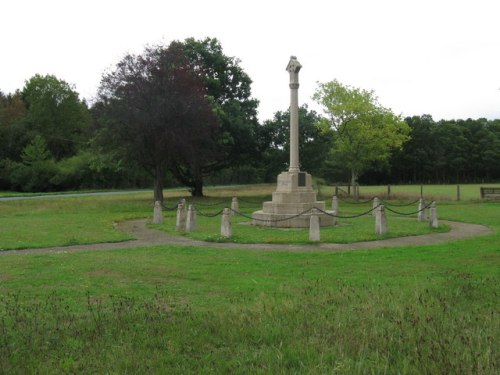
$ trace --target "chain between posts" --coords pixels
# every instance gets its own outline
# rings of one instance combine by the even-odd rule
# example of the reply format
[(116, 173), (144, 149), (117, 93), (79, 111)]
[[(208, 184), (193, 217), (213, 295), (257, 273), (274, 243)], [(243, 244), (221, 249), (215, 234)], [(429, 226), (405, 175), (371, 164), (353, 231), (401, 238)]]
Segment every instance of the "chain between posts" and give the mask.
[(233, 208), (229, 208), (231, 211), (237, 215), (257, 221), (264, 222), (281, 222), (293, 219), (308, 213), (309, 212), (314, 208), (311, 208), (300, 213), (286, 218), (280, 219), (263, 219), (255, 218), (251, 216), (232, 209)]
[(409, 213), (402, 213), (394, 210), (388, 207), (386, 207), (387, 210), (398, 215), (404, 216), (408, 216), (417, 214), (423, 211), (428, 208), (430, 208), (433, 202), (432, 202), (428, 204), (421, 209), (417, 211)]
[(405, 207), (413, 205), (416, 203), (418, 203), (420, 200), (420, 198), (412, 202), (404, 204), (396, 204), (387, 202), (381, 199), (379, 200), (387, 206), (401, 207)]
[(205, 203), (197, 202), (193, 203), (196, 205), (203, 206), (218, 206), (225, 203), (230, 202), (229, 200), (223, 200), (218, 202), (212, 203)]
[(170, 207), (164, 206), (166, 205), (162, 203), (162, 209), (169, 211), (172, 211), (177, 210), (178, 206), (178, 204), (174, 205), (176, 206)]
[(219, 216), (223, 213), (224, 210), (223, 209), (214, 214), (210, 214), (204, 213), (198, 210), (195, 205), (195, 209), (196, 213), (202, 216), (206, 217), (211, 218)]
[[(315, 209), (325, 215), (336, 218), (345, 219), (352, 219), (368, 215), (378, 208), (384, 204), (380, 202), (380, 204), (362, 213), (348, 216), (332, 214), (320, 208), (316, 207), (311, 208), (295, 215), (286, 218), (280, 219), (260, 219), (233, 209), (228, 207), (228, 209), (235, 214), (252, 220), (263, 222), (281, 222), (293, 219), (299, 217), (308, 213)], [(414, 212), (408, 213), (403, 213), (384, 206), (387, 210), (397, 215), (404, 216), (408, 216), (417, 214), (432, 206), (432, 202), (423, 207), (423, 208)], [(195, 206), (195, 210), (198, 215), (206, 217), (211, 218), (219, 216), (223, 213), (223, 209), (213, 214), (204, 213), (196, 208), (196, 203)], [(177, 205), (171, 208), (162, 205), (163, 208), (167, 210), (173, 210), (177, 209)], [(402, 207), (404, 206), (408, 206), (411, 204), (407, 204), (403, 205), (399, 205)], [(411, 205), (419, 201), (417, 200), (416, 202), (412, 202)]]
[(351, 204), (365, 204), (370, 202), (373, 201), (374, 197), (369, 199), (365, 201), (357, 202), (359, 201), (352, 201), (346, 200), (342, 198), (339, 196), (337, 196), (338, 199), (346, 203)]

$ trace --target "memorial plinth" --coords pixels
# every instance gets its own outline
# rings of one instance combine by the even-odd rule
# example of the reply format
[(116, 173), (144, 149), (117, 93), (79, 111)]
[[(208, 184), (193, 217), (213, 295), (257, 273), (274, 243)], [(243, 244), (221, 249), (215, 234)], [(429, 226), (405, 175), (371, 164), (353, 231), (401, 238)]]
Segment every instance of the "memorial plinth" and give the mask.
[[(298, 125), (298, 91), (299, 85), (298, 78), (298, 74), (302, 66), (300, 64), (294, 56), (292, 56), (286, 70), (290, 73), (290, 158), (289, 171), (282, 172), (277, 179), (277, 188), (272, 197), (272, 201), (264, 202), (262, 210), (254, 212), (252, 224), (256, 225), (289, 228), (304, 228), (309, 227), (311, 214), (311, 209), (316, 208), (325, 211), (325, 202), (321, 201), (317, 201), (317, 196), (312, 187), (312, 179), (311, 175), (305, 172), (301, 172), (299, 168)], [(333, 225), (335, 219), (319, 211), (317, 214), (321, 226), (326, 226)]]

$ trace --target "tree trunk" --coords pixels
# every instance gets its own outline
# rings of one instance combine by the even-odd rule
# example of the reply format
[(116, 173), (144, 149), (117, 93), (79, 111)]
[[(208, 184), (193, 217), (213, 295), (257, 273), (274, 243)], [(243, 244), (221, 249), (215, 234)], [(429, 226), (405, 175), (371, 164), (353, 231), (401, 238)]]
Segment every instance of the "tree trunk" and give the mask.
[(193, 184), (193, 185), (191, 188), (191, 193), (193, 197), (203, 197), (203, 177), (200, 175), (202, 174), (197, 174), (194, 179)]
[(163, 174), (160, 169), (157, 169), (155, 178), (154, 183), (154, 201), (160, 201), (162, 204), (164, 199), (163, 194)]

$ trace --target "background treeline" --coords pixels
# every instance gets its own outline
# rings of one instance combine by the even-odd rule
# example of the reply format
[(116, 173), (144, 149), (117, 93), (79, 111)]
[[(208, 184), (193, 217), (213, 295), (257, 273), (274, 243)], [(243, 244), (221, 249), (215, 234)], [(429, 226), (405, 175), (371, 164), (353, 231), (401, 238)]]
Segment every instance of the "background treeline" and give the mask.
[[(28, 80), (22, 89), (10, 94), (0, 93), (0, 190), (25, 191), (51, 191), (114, 188), (150, 188), (158, 183), (160, 187), (185, 186), (194, 194), (202, 194), (203, 184), (226, 184), (275, 182), (277, 174), (289, 167), (289, 110), (276, 112), (272, 119), (259, 123), (256, 116), (258, 101), (251, 97), (249, 78), (238, 65), (238, 60), (225, 56), (216, 40), (197, 41), (190, 39), (163, 49), (146, 51), (156, 65), (146, 67), (156, 74), (146, 106), (157, 98), (154, 90), (162, 91), (171, 74), (181, 74), (175, 89), (198, 90), (201, 99), (208, 97), (211, 108), (201, 122), (199, 116), (175, 118), (185, 100), (174, 105), (158, 101), (158, 106), (172, 124), (168, 133), (151, 133), (153, 141), (162, 135), (158, 153), (153, 154), (150, 140), (133, 143), (144, 133), (139, 127), (133, 135), (127, 129), (120, 134), (130, 117), (129, 107), (143, 94), (133, 91), (121, 92), (123, 87), (130, 88), (133, 77), (119, 75), (119, 70), (108, 76), (101, 89), (100, 98), (90, 106), (82, 99), (71, 85), (51, 75), (37, 75)], [(361, 184), (494, 182), (500, 180), (500, 120), (475, 119), (434, 121), (428, 114), (404, 119), (410, 128), (409, 140), (399, 149), (395, 149), (387, 160), (369, 165), (358, 178)], [(335, 149), (335, 131), (323, 131), (320, 114), (304, 106), (299, 109), (300, 153), (301, 168), (328, 184), (349, 181), (351, 173)], [(156, 176), (146, 167), (150, 157), (165, 157), (153, 166), (166, 166)], [(181, 59), (183, 69), (171, 73), (160, 66), (174, 59)], [(184, 74), (191, 69), (203, 72), (202, 80)], [(121, 64), (144, 63), (144, 59), (131, 56)], [(162, 147), (178, 147), (168, 154), (161, 154)], [(124, 147), (120, 140), (128, 137), (131, 146)], [(138, 112), (137, 121), (143, 120)], [(136, 156), (145, 154), (143, 160)], [(145, 126), (144, 132), (152, 131)]]

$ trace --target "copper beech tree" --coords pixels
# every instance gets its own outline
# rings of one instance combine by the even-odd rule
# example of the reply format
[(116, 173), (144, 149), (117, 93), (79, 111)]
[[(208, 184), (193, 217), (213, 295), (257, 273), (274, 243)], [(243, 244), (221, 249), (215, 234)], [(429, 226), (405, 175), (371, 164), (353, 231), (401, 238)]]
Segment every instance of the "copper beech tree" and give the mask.
[(180, 43), (174, 42), (167, 47), (147, 47), (141, 55), (126, 55), (117, 65), (113, 71), (103, 76), (99, 91), (99, 100), (94, 106), (101, 139), (105, 145), (119, 151), (122, 157), (130, 158), (140, 165), (154, 178), (154, 201), (163, 201), (163, 185), (168, 169), (177, 168), (174, 164), (181, 160), (192, 160), (194, 156), (212, 160), (215, 149), (215, 132), (217, 128), (217, 120), (210, 104), (202, 81), (186, 56)]

